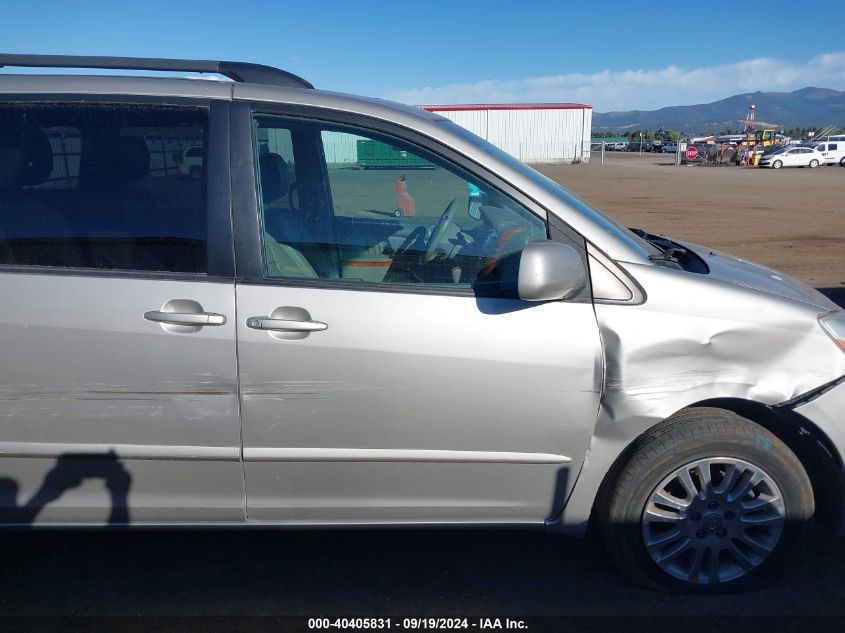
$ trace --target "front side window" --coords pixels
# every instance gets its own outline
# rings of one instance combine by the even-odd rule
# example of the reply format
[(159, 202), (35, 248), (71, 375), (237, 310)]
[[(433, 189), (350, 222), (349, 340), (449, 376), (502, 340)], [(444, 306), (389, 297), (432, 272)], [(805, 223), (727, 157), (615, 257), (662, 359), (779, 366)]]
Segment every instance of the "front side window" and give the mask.
[(98, 104), (11, 103), (0, 105), (0, 265), (190, 273), (206, 273), (206, 218), (203, 170), (208, 116), (204, 108)]
[(331, 280), (377, 284), (393, 284), (468, 289), (495, 293), (515, 286), (518, 262), (525, 244), (548, 237), (545, 222), (508, 197), (454, 165), (412, 144), (368, 131), (272, 116), (257, 116), (254, 126), (256, 161), (261, 210), (265, 271), (266, 277)]

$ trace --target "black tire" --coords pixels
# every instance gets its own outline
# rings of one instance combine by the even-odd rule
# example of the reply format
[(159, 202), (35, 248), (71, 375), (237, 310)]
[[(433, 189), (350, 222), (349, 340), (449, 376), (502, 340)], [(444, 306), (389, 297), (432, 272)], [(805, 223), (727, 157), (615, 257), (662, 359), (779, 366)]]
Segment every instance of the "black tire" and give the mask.
[[(786, 571), (802, 551), (811, 531), (814, 506), (812, 486), (802, 464), (787, 446), (761, 426), (730, 411), (701, 407), (683, 410), (639, 439), (628, 453), (628, 458), (605, 488), (600, 498), (597, 510), (601, 535), (610, 556), (618, 568), (636, 584), (664, 591), (683, 593), (723, 593), (748, 590), (773, 581)], [(719, 577), (702, 578), (707, 571), (696, 571), (697, 580), (679, 579), (673, 572), (662, 569), (648, 551), (645, 539), (646, 530), (645, 509), (656, 489), (675, 473), (697, 460), (717, 457), (746, 463), (769, 477), (780, 491), (783, 521), (770, 553), (738, 577), (722, 576), (722, 564), (729, 566), (739, 559), (721, 549), (737, 542), (730, 534), (725, 538), (723, 526), (748, 534), (750, 530), (769, 529), (752, 526), (730, 511), (720, 508), (725, 522), (713, 526), (712, 516), (720, 513), (704, 510), (705, 514), (680, 512), (683, 520), (671, 524), (689, 544), (678, 560), (686, 556), (694, 560), (697, 548), (705, 550), (701, 558), (717, 568)], [(713, 465), (711, 490), (718, 487), (716, 481), (720, 466)], [(721, 498), (726, 509), (730, 491), (741, 484), (737, 483)], [(744, 495), (738, 503), (750, 503)]]
[(845, 157), (844, 157), (840, 160), (839, 165), (845, 167)]
[(194, 165), (190, 167), (189, 173), (190, 177), (194, 180), (198, 180), (202, 179), (203, 174), (203, 170), (201, 166), (197, 165)]
[(818, 167), (819, 163), (820, 162), (816, 159), (812, 159), (809, 164), (810, 169), (811, 168), (815, 168)]
[(778, 160), (777, 160), (772, 163), (772, 168), (777, 169), (781, 168), (783, 165), (782, 161)]

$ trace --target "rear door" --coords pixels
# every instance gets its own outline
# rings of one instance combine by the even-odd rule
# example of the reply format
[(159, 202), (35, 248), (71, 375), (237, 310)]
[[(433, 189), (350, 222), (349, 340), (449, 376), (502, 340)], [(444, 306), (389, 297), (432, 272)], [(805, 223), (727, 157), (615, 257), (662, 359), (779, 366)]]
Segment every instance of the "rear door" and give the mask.
[(541, 522), (558, 511), (584, 455), (597, 412), (602, 371), (601, 346), (588, 287), (570, 300), (531, 305), (514, 298), (515, 277), (521, 250), (528, 242), (553, 236), (584, 250), (584, 240), (564, 226), (550, 226), (540, 211), (488, 175), (472, 171), (446, 149), (398, 130), (365, 119), (357, 123), (316, 112), (286, 117), (284, 111), (257, 106), (252, 113), (244, 106), (234, 133), (235, 155), (255, 157), (237, 175), (238, 339), (248, 520), (317, 523), (392, 522)]
[[(228, 190), (228, 104), (172, 100), (169, 105), (90, 97), (83, 103), (48, 97), (22, 98), (0, 104), (0, 292), (5, 299), (0, 314), (0, 518), (3, 523), (155, 523), (244, 520), (236, 378), (233, 265)], [(201, 172), (183, 173), (179, 165), (187, 147), (201, 147)]]

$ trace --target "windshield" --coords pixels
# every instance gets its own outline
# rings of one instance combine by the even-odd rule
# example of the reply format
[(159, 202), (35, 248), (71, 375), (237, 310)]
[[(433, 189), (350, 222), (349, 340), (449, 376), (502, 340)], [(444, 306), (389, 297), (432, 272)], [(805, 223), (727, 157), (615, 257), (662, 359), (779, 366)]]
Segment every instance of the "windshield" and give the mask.
[(616, 238), (627, 243), (635, 250), (639, 251), (645, 259), (663, 253), (659, 248), (637, 235), (611, 218), (572, 194), (554, 181), (540, 173), (493, 145), (465, 129), (449, 121), (444, 121), (443, 124), (466, 141), (504, 163), (548, 192), (563, 200), (568, 206), (572, 207), (587, 216), (604, 230)]

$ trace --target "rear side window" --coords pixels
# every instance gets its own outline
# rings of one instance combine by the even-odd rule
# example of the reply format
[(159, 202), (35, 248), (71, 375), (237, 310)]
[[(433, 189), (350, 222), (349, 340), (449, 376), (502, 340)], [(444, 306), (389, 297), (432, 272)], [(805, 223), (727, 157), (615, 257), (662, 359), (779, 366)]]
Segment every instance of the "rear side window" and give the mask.
[(206, 220), (204, 174), (208, 114), (205, 108), (144, 106), (119, 104), (19, 104), (0, 104), (0, 265), (185, 273), (206, 273)]

